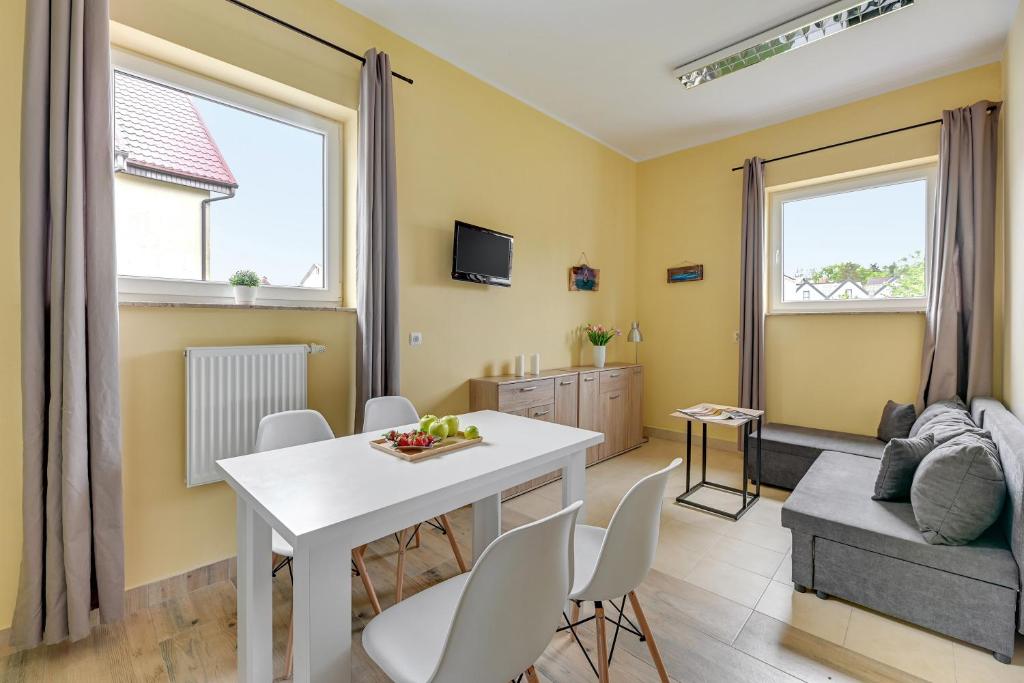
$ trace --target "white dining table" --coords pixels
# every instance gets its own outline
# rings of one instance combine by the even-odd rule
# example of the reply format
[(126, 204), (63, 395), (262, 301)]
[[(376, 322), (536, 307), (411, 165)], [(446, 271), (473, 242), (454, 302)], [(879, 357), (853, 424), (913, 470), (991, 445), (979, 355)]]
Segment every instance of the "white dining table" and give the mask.
[(352, 549), (468, 504), (472, 504), (474, 560), (501, 532), (501, 491), (557, 469), (562, 471), (562, 505), (585, 499), (585, 450), (604, 441), (602, 433), (491, 411), (481, 411), (460, 416), (462, 425), (477, 424), (484, 442), (472, 447), (413, 462), (373, 449), (368, 442), (382, 436), (378, 433), (364, 433), (316, 443), (219, 460), (218, 466), (237, 496), (237, 632), (238, 680), (263, 683), (272, 681), (271, 529), (275, 530), (294, 547), (293, 577), (294, 680), (339, 683), (351, 682), (352, 634), (350, 555)]

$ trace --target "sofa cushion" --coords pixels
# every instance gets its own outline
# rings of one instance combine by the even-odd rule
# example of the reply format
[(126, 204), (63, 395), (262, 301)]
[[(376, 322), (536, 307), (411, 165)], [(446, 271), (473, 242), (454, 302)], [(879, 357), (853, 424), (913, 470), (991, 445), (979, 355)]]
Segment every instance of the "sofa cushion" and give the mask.
[(895, 438), (906, 439), (916, 420), (916, 411), (913, 404), (899, 404), (889, 399), (884, 407), (877, 431), (877, 438), (882, 441), (887, 442)]
[(916, 436), (926, 424), (940, 415), (961, 413), (970, 416), (966, 406), (959, 397), (954, 397), (950, 399), (938, 401), (926, 407), (917, 418), (914, 423), (909, 434), (910, 438)]
[[(762, 428), (763, 448), (768, 451), (791, 454), (810, 459), (816, 458), (821, 452), (829, 450), (849, 453), (874, 458), (880, 458), (885, 444), (874, 437), (782, 424), (768, 424)], [(751, 437), (751, 446), (756, 448), (756, 431)]]
[(928, 542), (933, 544), (962, 545), (975, 539), (999, 518), (1006, 495), (1006, 485), (995, 444), (988, 436), (968, 433), (952, 439), (938, 446), (923, 460), (915, 473), (911, 490), (911, 501), (918, 526)]
[(909, 499), (915, 472), (920, 464), (935, 446), (934, 438), (929, 434), (912, 438), (894, 438), (887, 443), (884, 449), (872, 497), (875, 500), (904, 501)]
[(958, 546), (930, 545), (918, 529), (911, 503), (875, 501), (871, 497), (879, 466), (878, 460), (836, 452), (825, 452), (820, 455), (783, 506), (782, 524), (795, 532), (820, 537), (941, 570), (1019, 590), (1020, 586), (1019, 571), (1000, 526), (995, 524), (969, 544)]
[(932, 435), (937, 446), (965, 435), (983, 435), (983, 430), (978, 427), (969, 414), (956, 411), (952, 411), (938, 415), (925, 424), (915, 436)]

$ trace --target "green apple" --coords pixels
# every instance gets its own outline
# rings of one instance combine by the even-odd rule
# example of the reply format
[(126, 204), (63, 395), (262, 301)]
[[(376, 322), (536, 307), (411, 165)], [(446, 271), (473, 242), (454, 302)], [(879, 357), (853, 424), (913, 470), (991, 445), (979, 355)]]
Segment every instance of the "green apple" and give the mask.
[(438, 420), (429, 425), (428, 433), (441, 439), (447, 438), (448, 434), (448, 425), (443, 421)]
[(433, 423), (437, 421), (437, 416), (431, 414), (427, 414), (420, 418), (419, 423), (419, 431), (424, 432), (429, 432), (430, 427)]
[(451, 436), (455, 436), (459, 431), (459, 418), (454, 415), (447, 415), (439, 419), (447, 425), (448, 429), (448, 434)]
[(474, 439), (480, 436), (478, 427), (474, 425), (470, 425), (465, 428), (464, 432), (465, 438), (470, 439)]

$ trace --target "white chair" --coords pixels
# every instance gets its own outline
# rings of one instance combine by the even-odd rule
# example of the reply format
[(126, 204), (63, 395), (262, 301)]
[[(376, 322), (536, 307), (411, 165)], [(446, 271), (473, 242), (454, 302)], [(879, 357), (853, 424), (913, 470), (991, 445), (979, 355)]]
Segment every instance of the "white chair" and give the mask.
[[(576, 526), (574, 543), (575, 581), (569, 597), (573, 602), (571, 619), (565, 618), (569, 625), (558, 629), (571, 631), (578, 644), (583, 648), (575, 627), (593, 619), (596, 627), (598, 666), (594, 666), (584, 647), (584, 653), (602, 683), (609, 681), (608, 668), (620, 627), (627, 630), (646, 642), (662, 683), (668, 683), (669, 679), (653, 636), (635, 591), (648, 574), (655, 557), (658, 540), (663, 496), (670, 473), (681, 465), (682, 460), (677, 458), (665, 468), (640, 480), (624, 496), (613, 515), (607, 529), (580, 524)], [(595, 615), (579, 621), (579, 609), (581, 602), (595, 602)], [(606, 620), (616, 624), (612, 654), (607, 651)], [(640, 626), (635, 625), (624, 613), (627, 596)], [(606, 616), (604, 606), (606, 600), (619, 612), (617, 621)], [(622, 602), (617, 605), (614, 600), (622, 597)]]
[[(269, 415), (262, 418), (258, 427), (255, 446), (255, 452), (262, 452), (333, 439), (334, 435), (328, 423), (319, 412), (312, 410), (292, 410)], [(364, 562), (365, 545), (351, 551), (354, 572), (360, 576), (375, 614), (380, 614), (382, 610), (377, 596)], [(293, 548), (276, 530), (272, 530), (272, 551), (276, 557), (280, 558), (273, 570), (275, 576), (283, 568), (287, 566), (290, 575), (293, 555)], [(285, 676), (289, 678), (292, 674), (292, 664), (293, 626), (290, 619), (287, 644)]]
[(572, 559), (573, 531), (581, 502), (577, 502), (554, 515), (503, 534), (486, 548), (470, 573), (459, 575), (414, 595), (371, 620), (362, 633), (362, 643), (366, 652), (395, 683), (505, 683), (525, 672), (530, 683), (539, 681), (533, 666), (553, 637), (572, 583), (573, 567)]
[[(386, 430), (407, 425), (415, 425), (419, 420), (419, 415), (411, 402), (403, 396), (386, 396), (369, 399), (365, 405), (362, 432)], [(417, 548), (420, 543), (420, 523), (410, 529), (404, 529), (398, 537), (399, 553), (397, 561), (395, 601), (399, 602), (403, 599), (406, 552), (413, 536)], [(447, 514), (443, 514), (426, 523), (447, 536), (456, 562), (461, 573), (465, 573), (468, 569), (454, 534)]]

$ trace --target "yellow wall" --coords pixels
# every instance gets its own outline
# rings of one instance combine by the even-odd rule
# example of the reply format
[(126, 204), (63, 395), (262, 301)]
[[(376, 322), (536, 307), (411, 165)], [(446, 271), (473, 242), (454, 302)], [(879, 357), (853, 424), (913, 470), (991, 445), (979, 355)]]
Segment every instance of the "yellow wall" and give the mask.
[[(729, 170), (752, 155), (768, 158), (938, 117), (942, 109), (965, 105), (984, 98), (998, 100), (1001, 92), (999, 64), (993, 64), (641, 163), (637, 175), (637, 254), (638, 314), (646, 334), (641, 357), (658, 371), (648, 374), (646, 425), (679, 430), (680, 425), (666, 416), (672, 409), (704, 400), (732, 403), (737, 397), (738, 347), (733, 336), (738, 327), (739, 249), (742, 173)], [(771, 316), (766, 324), (766, 357), (769, 416), (773, 421), (873, 434), (885, 400), (912, 401), (916, 395), (924, 321), (923, 314), (893, 314)], [(938, 150), (938, 127), (927, 128), (767, 165), (766, 184), (770, 186), (935, 155)], [(704, 282), (666, 285), (664, 269), (687, 261), (705, 264)]]
[[(589, 319), (626, 327), (634, 314), (635, 163), (485, 84), (330, 0), (263, 0), (260, 7), (358, 51), (374, 46), (391, 54), (394, 68), (416, 79), (415, 86), (395, 81), (399, 192), (402, 339), (414, 330), (424, 333), (423, 346), (402, 348), (402, 389), (423, 412), (454, 412), (468, 409), (467, 378), (503, 370), (515, 353), (541, 352), (545, 367), (577, 363), (580, 347), (570, 330)], [(234, 554), (234, 498), (225, 485), (184, 488), (184, 362), (180, 351), (190, 345), (318, 342), (328, 344), (328, 354), (311, 358), (310, 405), (324, 412), (338, 433), (351, 429), (354, 353), (354, 314), (350, 312), (239, 311), (121, 307), (121, 330), (127, 583), (130, 588)], [(359, 64), (224, 3), (205, 0), (111, 0), (111, 19), (353, 109), (358, 105)], [(4, 438), (0, 450), (0, 546), (0, 629), (9, 622), (17, 581), (20, 541), (20, 418), (17, 331), (18, 118), (24, 1), (13, 0), (0, 23), (4, 96), (0, 117), (4, 154), (0, 164), (0, 194), (4, 224), (0, 271), (11, 296), (3, 299), (0, 407)], [(451, 230), (456, 218), (511, 233), (516, 237), (512, 289), (484, 288), (450, 280)], [(600, 293), (568, 293), (566, 272), (583, 250), (603, 273)], [(617, 341), (611, 356), (624, 358), (632, 350)]]
[(1024, 273), (1024, 166), (1024, 51), (1024, 9), (1019, 9), (1013, 24), (1004, 57), (1003, 78), (1004, 87), (1003, 132), (1004, 205), (1005, 211), (1004, 230), (1005, 324), (1003, 372), (1004, 398), (1015, 414), (1024, 418)]
[(21, 452), (20, 336), (20, 272), (18, 227), (20, 219), (19, 146), (20, 130), (20, 101), (24, 14), (25, 5), (20, 1), (5, 3), (0, 21), (0, 153), (0, 288), (5, 294), (0, 300), (0, 436), (0, 543), (8, 550), (0, 554), (0, 630), (7, 625), (13, 612), (18, 577), (22, 533), (21, 499), (22, 465)]

